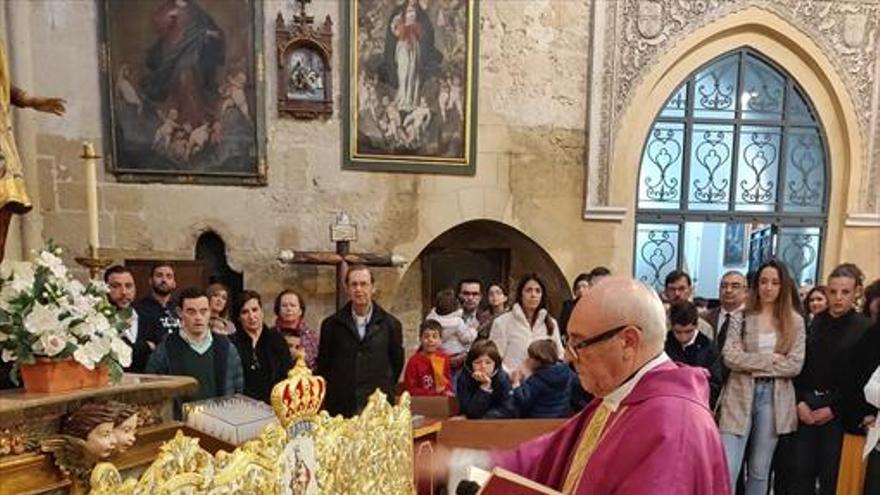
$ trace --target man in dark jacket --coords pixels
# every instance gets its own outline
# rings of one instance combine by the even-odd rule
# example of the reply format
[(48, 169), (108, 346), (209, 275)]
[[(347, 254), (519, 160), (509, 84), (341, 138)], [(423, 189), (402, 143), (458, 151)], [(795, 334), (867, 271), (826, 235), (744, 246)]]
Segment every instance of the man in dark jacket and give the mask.
[(160, 262), (152, 266), (150, 277), (151, 294), (137, 301), (133, 305), (139, 316), (144, 322), (151, 334), (160, 335), (163, 340), (168, 334), (176, 334), (180, 328), (180, 322), (172, 296), (177, 286), (173, 267), (168, 262)]
[(128, 316), (127, 327), (121, 334), (122, 339), (132, 350), (132, 360), (130, 366), (124, 371), (142, 374), (151, 353), (162, 340), (164, 335), (156, 333), (138, 313), (132, 306), (136, 296), (136, 288), (134, 278), (130, 269), (120, 265), (114, 265), (106, 270), (104, 274), (104, 280), (108, 287), (108, 299), (122, 316)]
[(393, 403), (396, 384), (404, 365), (404, 355), (401, 324), (396, 318), (372, 301), (374, 279), (369, 269), (361, 264), (350, 267), (346, 275), (346, 288), (350, 301), (342, 309), (322, 321), (316, 373), (326, 379), (327, 387), (325, 409), (332, 415), (340, 414), (349, 417), (359, 413), (365, 406), (369, 397), (377, 388), (386, 394), (389, 401)]
[(721, 387), (721, 367), (720, 354), (714, 343), (704, 334), (697, 331), (698, 325), (698, 312), (696, 306), (688, 300), (671, 305), (669, 312), (671, 329), (667, 335), (665, 350), (666, 354), (674, 361), (696, 367), (703, 367), (709, 371), (710, 399), (710, 406), (714, 409)]

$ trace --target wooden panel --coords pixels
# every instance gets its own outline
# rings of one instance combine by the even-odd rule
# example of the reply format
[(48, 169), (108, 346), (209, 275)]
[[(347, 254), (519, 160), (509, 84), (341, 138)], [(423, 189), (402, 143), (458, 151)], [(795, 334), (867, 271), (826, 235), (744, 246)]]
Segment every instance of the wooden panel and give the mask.
[(522, 419), (500, 420), (453, 420), (444, 421), (438, 436), (439, 443), (451, 448), (494, 449), (499, 448), (503, 449), (516, 447), (523, 442), (560, 427), (566, 421), (562, 419), (532, 420)]
[(174, 270), (178, 290), (190, 287), (194, 287), (205, 288), (208, 284), (208, 274), (202, 261), (194, 260), (168, 260), (146, 259), (126, 259), (124, 265), (131, 269), (134, 275), (137, 291), (137, 298), (139, 299), (151, 293), (150, 280), (150, 276), (153, 265), (160, 261), (170, 263)]
[(444, 419), (458, 414), (459, 408), (456, 397), (434, 396), (413, 396), (411, 399), (411, 410), (414, 415), (421, 415), (430, 418), (437, 418)]

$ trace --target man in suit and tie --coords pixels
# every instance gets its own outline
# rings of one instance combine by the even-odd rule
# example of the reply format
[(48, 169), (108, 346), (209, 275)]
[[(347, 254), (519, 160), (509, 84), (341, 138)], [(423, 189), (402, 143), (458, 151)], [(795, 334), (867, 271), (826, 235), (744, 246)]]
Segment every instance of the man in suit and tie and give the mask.
[(745, 307), (745, 302), (748, 292), (748, 285), (746, 277), (740, 271), (732, 270), (727, 272), (722, 276), (719, 287), (719, 297), (720, 305), (708, 311), (704, 317), (712, 328), (712, 337), (719, 351), (723, 350), (730, 318), (737, 314), (741, 315)]

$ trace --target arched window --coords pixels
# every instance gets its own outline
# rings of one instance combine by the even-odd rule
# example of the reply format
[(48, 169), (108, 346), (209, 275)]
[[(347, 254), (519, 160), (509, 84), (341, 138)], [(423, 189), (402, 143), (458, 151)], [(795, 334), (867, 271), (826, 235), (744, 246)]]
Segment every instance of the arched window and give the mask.
[(716, 297), (719, 277), (727, 270), (751, 271), (772, 255), (786, 262), (799, 284), (812, 284), (817, 280), (827, 207), (828, 161), (822, 126), (807, 95), (787, 73), (756, 51), (744, 48), (723, 55), (693, 73), (674, 92), (658, 114), (644, 145), (638, 185), (634, 266), (636, 277), (660, 288), (666, 275), (675, 268), (687, 270), (694, 279), (698, 296)]

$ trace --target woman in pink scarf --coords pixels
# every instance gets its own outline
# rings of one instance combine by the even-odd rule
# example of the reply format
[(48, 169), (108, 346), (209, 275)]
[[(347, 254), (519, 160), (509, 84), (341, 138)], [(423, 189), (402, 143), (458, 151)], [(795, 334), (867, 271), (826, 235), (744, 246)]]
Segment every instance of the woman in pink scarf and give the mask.
[(305, 360), (310, 369), (315, 369), (319, 340), (318, 334), (306, 324), (304, 317), (306, 308), (305, 301), (299, 293), (292, 289), (284, 289), (276, 298), (274, 304), (274, 310), (276, 317), (275, 328), (285, 337), (294, 359), (296, 351), (302, 350), (305, 354)]

